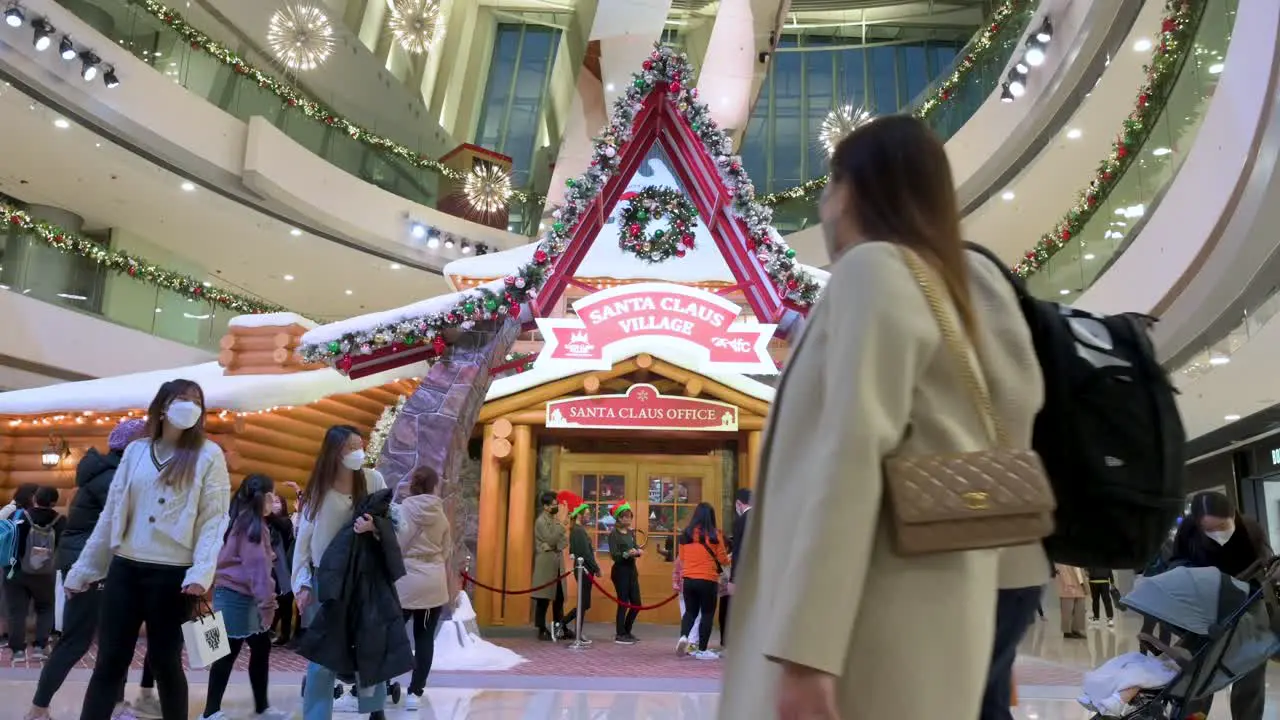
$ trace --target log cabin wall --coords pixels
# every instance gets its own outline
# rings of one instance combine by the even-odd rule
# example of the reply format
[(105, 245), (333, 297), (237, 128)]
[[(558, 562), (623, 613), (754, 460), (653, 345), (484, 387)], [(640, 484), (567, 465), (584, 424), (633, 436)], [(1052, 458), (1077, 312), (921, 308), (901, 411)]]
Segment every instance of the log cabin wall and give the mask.
[(296, 324), (279, 326), (261, 327), (244, 327), (232, 325), (221, 339), (218, 360), (226, 375), (252, 375), (292, 373), (323, 368), (324, 364), (303, 364), (296, 351), (307, 328)]
[[(411, 393), (417, 382), (404, 380), (355, 393), (330, 396), (310, 404), (255, 413), (237, 413), (212, 409), (206, 417), (206, 433), (224, 449), (233, 489), (249, 474), (264, 473), (281, 485), (277, 490), (292, 503), (297, 499), (284, 483), (292, 482), (304, 488), (325, 433), (330, 425), (345, 424), (354, 426), (367, 438), (385, 408), (394, 404), (399, 396)], [(106, 453), (108, 434), (126, 413), (115, 412), (103, 416), (82, 413), (0, 418), (0, 504), (7, 502), (19, 485), (29, 482), (56, 487), (60, 490), (60, 505), (65, 507), (74, 495), (76, 466), (91, 446)], [(55, 468), (44, 468), (40, 456), (52, 437), (67, 442), (69, 453)], [(141, 418), (146, 412), (138, 409), (133, 415)]]

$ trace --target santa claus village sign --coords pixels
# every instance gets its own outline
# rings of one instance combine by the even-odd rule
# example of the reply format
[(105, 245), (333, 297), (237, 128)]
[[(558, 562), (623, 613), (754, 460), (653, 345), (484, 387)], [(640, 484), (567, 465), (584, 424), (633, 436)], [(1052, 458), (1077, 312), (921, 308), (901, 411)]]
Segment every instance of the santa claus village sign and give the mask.
[(734, 323), (740, 314), (739, 305), (718, 295), (694, 288), (664, 283), (639, 283), (597, 292), (572, 304), (576, 318), (538, 318), (537, 322), (545, 345), (535, 363), (539, 367), (549, 366), (579, 371), (610, 369), (619, 359), (662, 345), (689, 359), (693, 371), (701, 373), (778, 374), (778, 368), (768, 352), (768, 343), (777, 328), (772, 324)]

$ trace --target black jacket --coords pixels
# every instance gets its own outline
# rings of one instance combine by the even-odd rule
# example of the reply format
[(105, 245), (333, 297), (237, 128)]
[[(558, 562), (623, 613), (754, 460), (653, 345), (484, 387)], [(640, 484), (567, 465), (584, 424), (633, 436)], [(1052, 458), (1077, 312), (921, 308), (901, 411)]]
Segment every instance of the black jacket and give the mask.
[(90, 448), (77, 465), (75, 481), (77, 490), (69, 507), (65, 529), (57, 548), (57, 565), (65, 574), (77, 560), (94, 529), (105, 506), (110, 486), (123, 455), (123, 451), (112, 451), (104, 455), (95, 448)]
[(732, 545), (733, 561), (730, 568), (730, 581), (734, 581), (736, 577), (736, 571), (744, 555), (747, 533), (748, 515), (752, 512), (749, 506), (746, 511), (734, 517), (732, 524)]
[(412, 670), (414, 660), (394, 581), (406, 574), (390, 511), (393, 491), (388, 489), (371, 494), (353, 513), (352, 521), (363, 514), (369, 514), (376, 524), (377, 534), (356, 535), (352, 526), (345, 527), (326, 549), (315, 572), (318, 612), (300, 641), (299, 652), (303, 657), (334, 672), (346, 682), (354, 682), (357, 675), (361, 687), (372, 687)]

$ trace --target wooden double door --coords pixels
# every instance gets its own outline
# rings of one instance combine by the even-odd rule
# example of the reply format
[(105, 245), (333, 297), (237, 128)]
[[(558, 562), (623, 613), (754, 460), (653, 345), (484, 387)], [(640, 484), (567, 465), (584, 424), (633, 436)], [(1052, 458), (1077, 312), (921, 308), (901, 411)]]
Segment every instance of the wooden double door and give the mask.
[[(721, 461), (713, 455), (673, 456), (586, 454), (573, 453), (562, 456), (557, 475), (557, 489), (568, 489), (584, 498), (591, 514), (591, 522), (587, 525), (602, 573), (600, 583), (613, 592), (610, 574), (611, 564), (608, 537), (615, 524), (608, 508), (623, 499), (634, 508), (638, 541), (643, 543), (644, 555), (637, 560), (643, 605), (652, 605), (673, 595), (673, 569), (680, 548), (675, 538), (685, 526), (697, 505), (705, 501), (714, 506), (720, 522), (724, 505)], [(658, 609), (642, 612), (637, 622), (679, 624), (679, 601), (673, 601)], [(593, 605), (587, 617), (589, 622), (613, 622), (617, 605), (593, 590)], [(576, 586), (572, 581), (567, 588), (570, 594), (567, 607), (575, 606)]]

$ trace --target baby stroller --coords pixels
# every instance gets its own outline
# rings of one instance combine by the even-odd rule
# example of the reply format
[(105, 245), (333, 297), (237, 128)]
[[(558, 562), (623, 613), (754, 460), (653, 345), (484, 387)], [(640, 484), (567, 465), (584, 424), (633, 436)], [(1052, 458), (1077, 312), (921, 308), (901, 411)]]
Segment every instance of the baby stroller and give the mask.
[[(1214, 568), (1177, 567), (1147, 580), (1122, 599), (1122, 606), (1160, 623), (1177, 637), (1172, 646), (1148, 634), (1139, 634), (1140, 643), (1176, 664), (1177, 672), (1166, 686), (1141, 691), (1129, 702), (1130, 712), (1122, 716), (1096, 715), (1094, 720), (1117, 718), (1124, 720), (1178, 720), (1185, 717), (1189, 703), (1208, 697), (1232, 684), (1240, 676), (1259, 667), (1280, 650), (1280, 631), (1275, 582), (1280, 570), (1280, 558), (1265, 565), (1258, 563), (1236, 580)], [(1252, 590), (1249, 581), (1255, 582), (1260, 589)]]

